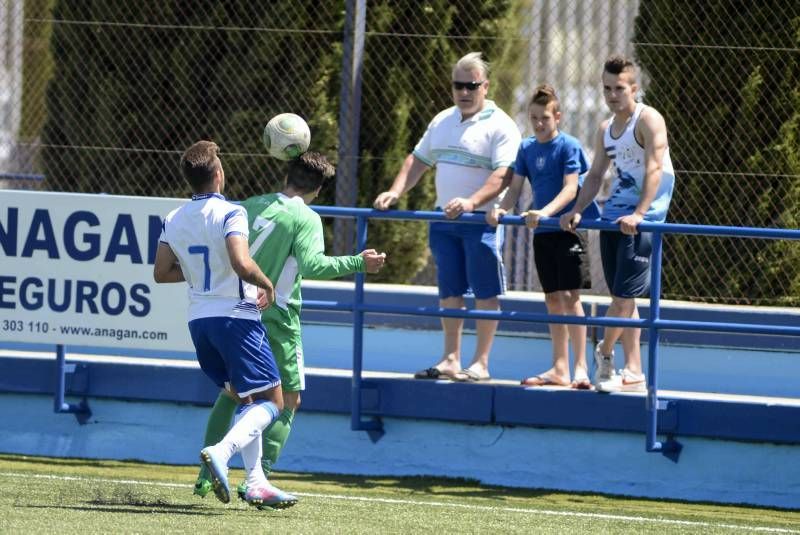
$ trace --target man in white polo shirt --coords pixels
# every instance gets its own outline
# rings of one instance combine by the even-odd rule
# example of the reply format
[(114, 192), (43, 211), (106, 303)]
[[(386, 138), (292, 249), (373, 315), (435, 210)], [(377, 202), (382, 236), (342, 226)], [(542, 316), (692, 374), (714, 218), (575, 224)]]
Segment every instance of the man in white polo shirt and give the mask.
[[(444, 211), (447, 219), (455, 219), (463, 213), (484, 212), (492, 208), (498, 197), (510, 180), (521, 137), (517, 126), (511, 118), (486, 97), (489, 86), (489, 67), (478, 51), (463, 56), (453, 67), (451, 80), (454, 105), (435, 116), (411, 154), (407, 156), (390, 189), (378, 195), (374, 202), (375, 209), (386, 210), (416, 185), (427, 168), (436, 167), (436, 208)], [(503, 229), (497, 226), (444, 222), (431, 222), (429, 244), (436, 263), (440, 303), (443, 308), (465, 308), (464, 294), (472, 293), (478, 310), (499, 310), (498, 296), (505, 292), (505, 278), (502, 260)], [(443, 357), (436, 365), (414, 375), (420, 379), (452, 379), (464, 381), (489, 380), (488, 358), (497, 326), (496, 320), (477, 320), (477, 342), (472, 362), (463, 369), (461, 363), (461, 338), (463, 318), (442, 318), (445, 340)]]

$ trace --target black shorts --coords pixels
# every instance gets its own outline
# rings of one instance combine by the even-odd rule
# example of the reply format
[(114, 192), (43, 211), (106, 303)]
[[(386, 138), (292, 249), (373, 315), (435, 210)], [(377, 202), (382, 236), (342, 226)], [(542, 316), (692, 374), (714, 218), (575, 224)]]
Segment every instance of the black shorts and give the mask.
[(635, 235), (626, 235), (616, 231), (600, 231), (600, 245), (604, 276), (611, 295), (623, 298), (643, 297), (649, 295), (650, 283), (650, 262), (652, 237), (651, 233), (639, 233)]
[(540, 282), (545, 293), (590, 288), (591, 282), (585, 236), (568, 232), (559, 231), (557, 232), (545, 232), (533, 234), (534, 259)]

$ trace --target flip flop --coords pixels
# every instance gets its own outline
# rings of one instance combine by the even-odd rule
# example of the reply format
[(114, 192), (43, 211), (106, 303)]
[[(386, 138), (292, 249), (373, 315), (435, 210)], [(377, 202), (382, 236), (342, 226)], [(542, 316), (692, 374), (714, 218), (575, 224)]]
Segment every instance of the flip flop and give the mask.
[(545, 373), (523, 379), (520, 384), (524, 386), (571, 386), (571, 382), (563, 382), (546, 373)]
[(451, 374), (434, 367), (431, 367), (424, 370), (419, 371), (414, 374), (414, 379), (443, 380), (451, 380), (455, 377)]
[(476, 372), (470, 369), (463, 369), (456, 373), (453, 378), (454, 380), (464, 382), (473, 382), (486, 381), (491, 380), (491, 376), (481, 376)]

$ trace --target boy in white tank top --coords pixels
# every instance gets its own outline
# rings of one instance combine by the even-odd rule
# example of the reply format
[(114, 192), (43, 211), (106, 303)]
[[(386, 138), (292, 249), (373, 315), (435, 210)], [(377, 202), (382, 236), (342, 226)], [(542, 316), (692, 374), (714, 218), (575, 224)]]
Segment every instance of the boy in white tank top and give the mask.
[[(563, 230), (575, 231), (581, 219), (581, 211), (596, 197), (610, 163), (614, 162), (614, 179), (611, 195), (604, 208), (602, 218), (619, 224), (619, 232), (600, 232), (601, 253), (604, 274), (613, 299), (606, 316), (634, 319), (640, 318), (634, 298), (649, 295), (651, 242), (649, 233), (639, 233), (636, 228), (641, 221), (664, 222), (671, 199), (674, 185), (674, 174), (667, 143), (667, 130), (664, 119), (658, 111), (635, 100), (637, 90), (636, 67), (630, 60), (620, 56), (612, 56), (605, 63), (602, 78), (604, 98), (613, 116), (600, 125), (595, 136), (595, 156), (573, 210), (560, 217)], [(604, 339), (599, 342), (595, 350), (596, 367), (595, 386), (600, 391), (645, 391), (645, 377), (641, 368), (640, 328), (606, 327)], [(622, 341), (625, 359), (625, 366), (618, 374), (614, 372), (613, 349), (618, 338)]]

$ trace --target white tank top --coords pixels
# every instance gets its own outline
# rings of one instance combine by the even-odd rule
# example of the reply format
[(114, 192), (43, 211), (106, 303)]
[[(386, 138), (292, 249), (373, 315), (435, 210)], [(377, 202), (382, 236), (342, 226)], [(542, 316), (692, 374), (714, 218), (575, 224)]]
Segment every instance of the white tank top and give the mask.
[[(633, 213), (638, 203), (642, 190), (645, 174), (645, 150), (635, 138), (635, 128), (645, 105), (637, 102), (635, 110), (621, 134), (616, 139), (612, 135), (613, 116), (605, 130), (603, 140), (606, 155), (614, 163), (614, 177), (611, 194), (604, 206), (602, 218), (613, 221), (620, 217)], [(646, 213), (644, 219), (651, 222), (664, 222), (672, 196), (674, 185), (674, 172), (668, 147), (664, 151), (662, 166), (662, 175), (658, 190), (654, 199)]]

